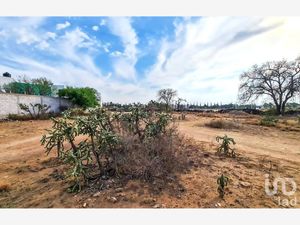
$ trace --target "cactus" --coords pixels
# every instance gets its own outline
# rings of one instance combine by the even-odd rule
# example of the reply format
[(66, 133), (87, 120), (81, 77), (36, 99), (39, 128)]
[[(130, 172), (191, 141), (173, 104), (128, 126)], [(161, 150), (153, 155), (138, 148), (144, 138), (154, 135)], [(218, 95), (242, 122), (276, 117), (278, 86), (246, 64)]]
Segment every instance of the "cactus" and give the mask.
[[(52, 118), (53, 124), (47, 135), (43, 135), (41, 139), (41, 144), (45, 146), (46, 152), (48, 155), (53, 149), (57, 149), (57, 157), (70, 166), (70, 170), (68, 171), (67, 175), (72, 178), (74, 184), (68, 190), (72, 192), (77, 192), (81, 190), (82, 179), (85, 183), (89, 178), (90, 172), (89, 170), (97, 165), (100, 176), (110, 170), (118, 173), (118, 168), (115, 160), (120, 149), (122, 149), (122, 143), (121, 138), (124, 133), (138, 139), (143, 145), (147, 145), (147, 141), (157, 137), (165, 133), (167, 127), (171, 120), (170, 114), (166, 113), (156, 113), (152, 114), (148, 112), (143, 108), (139, 106), (133, 106), (129, 113), (117, 114), (110, 113), (102, 108), (97, 108), (89, 111), (88, 116), (73, 116), (71, 111), (64, 112), (63, 117), (58, 119)], [(79, 136), (87, 138), (79, 142)], [(107, 160), (103, 163), (100, 159)]]
[(224, 137), (218, 136), (216, 137), (216, 141), (218, 142), (222, 141), (220, 145), (217, 150), (218, 155), (219, 154), (223, 154), (227, 156), (234, 157), (236, 156), (235, 150), (234, 149), (230, 147), (230, 143), (231, 144), (235, 145), (236, 143), (233, 138), (231, 138), (226, 135), (222, 136)]
[(225, 192), (225, 188), (228, 184), (229, 178), (226, 176), (222, 174), (221, 176), (217, 178), (217, 182), (218, 186), (217, 190), (219, 194), (220, 197), (223, 198), (224, 198)]

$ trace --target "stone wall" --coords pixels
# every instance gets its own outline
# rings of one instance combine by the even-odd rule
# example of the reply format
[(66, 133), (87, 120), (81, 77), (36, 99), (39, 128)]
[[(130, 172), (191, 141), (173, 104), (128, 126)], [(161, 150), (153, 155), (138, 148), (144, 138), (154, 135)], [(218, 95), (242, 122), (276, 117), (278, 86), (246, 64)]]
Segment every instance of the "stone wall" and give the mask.
[(31, 103), (34, 104), (38, 103), (43, 104), (50, 105), (51, 107), (48, 111), (59, 112), (61, 107), (67, 107), (65, 108), (72, 106), (72, 104), (66, 99), (55, 97), (42, 96), (30, 95), (16, 94), (0, 93), (0, 118), (4, 118), (9, 114), (21, 114), (23, 110), (20, 110), (19, 104), (22, 103), (28, 105)]

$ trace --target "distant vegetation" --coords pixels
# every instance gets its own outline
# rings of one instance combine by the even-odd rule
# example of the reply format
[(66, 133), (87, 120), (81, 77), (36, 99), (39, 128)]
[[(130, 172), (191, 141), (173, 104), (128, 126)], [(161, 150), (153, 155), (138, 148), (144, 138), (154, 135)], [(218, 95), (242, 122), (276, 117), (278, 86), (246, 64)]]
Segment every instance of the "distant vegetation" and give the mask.
[(99, 102), (97, 96), (97, 92), (95, 89), (87, 87), (82, 88), (78, 88), (68, 87), (67, 88), (59, 90), (58, 95), (60, 96), (58, 97), (63, 97), (68, 99), (74, 104), (79, 107), (81, 107), (85, 109), (91, 107), (95, 107), (99, 105)]
[(19, 78), (19, 81), (10, 83), (3, 86), (5, 92), (10, 93), (12, 93), (33, 95), (52, 96), (53, 87), (53, 83), (49, 80), (48, 79), (43, 77), (34, 79), (31, 79), (23, 77), (24, 78)]

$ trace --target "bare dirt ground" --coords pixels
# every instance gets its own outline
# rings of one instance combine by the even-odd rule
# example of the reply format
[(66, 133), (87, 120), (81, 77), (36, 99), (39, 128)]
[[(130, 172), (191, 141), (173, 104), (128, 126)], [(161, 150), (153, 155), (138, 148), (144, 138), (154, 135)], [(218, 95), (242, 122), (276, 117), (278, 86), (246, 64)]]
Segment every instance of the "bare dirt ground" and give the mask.
[[(283, 131), (277, 128), (272, 128), (255, 125), (258, 117), (246, 116), (235, 117), (230, 115), (205, 115), (189, 114), (185, 120), (178, 122), (179, 131), (189, 139), (186, 143), (188, 149), (186, 154), (189, 159), (190, 168), (185, 174), (178, 174), (178, 185), (172, 182), (174, 178), (170, 177), (170, 181), (165, 181), (168, 185), (162, 189), (159, 183), (150, 185), (140, 181), (130, 181), (120, 188), (110, 188), (100, 191), (87, 189), (77, 194), (72, 194), (65, 191), (69, 185), (62, 174), (63, 166), (56, 160), (55, 155), (46, 156), (39, 141), (45, 129), (51, 127), (51, 121), (0, 122), (0, 207), (7, 208), (11, 207), (22, 208), (32, 207), (39, 208), (51, 207), (62, 208), (68, 207), (135, 208), (159, 208), (163, 207), (172, 208), (250, 208), (300, 207), (300, 200), (299, 187), (293, 196), (285, 196), (280, 192), (274, 196), (269, 197), (265, 193), (265, 174), (270, 174), (270, 177), (286, 177), (293, 178), (298, 185), (300, 184), (300, 132), (294, 131)], [(215, 136), (225, 134), (234, 138), (237, 143), (235, 147), (240, 156), (236, 158), (227, 158), (215, 155), (216, 143)], [(208, 121), (212, 120), (214, 116), (233, 120), (240, 124), (239, 128), (231, 130), (209, 128), (203, 125)], [(216, 179), (223, 173), (229, 177), (229, 183), (223, 200), (218, 196)], [(278, 201), (286, 198), (292, 200), (296, 197), (296, 205), (279, 205)], [(115, 183), (112, 179), (106, 182)]]

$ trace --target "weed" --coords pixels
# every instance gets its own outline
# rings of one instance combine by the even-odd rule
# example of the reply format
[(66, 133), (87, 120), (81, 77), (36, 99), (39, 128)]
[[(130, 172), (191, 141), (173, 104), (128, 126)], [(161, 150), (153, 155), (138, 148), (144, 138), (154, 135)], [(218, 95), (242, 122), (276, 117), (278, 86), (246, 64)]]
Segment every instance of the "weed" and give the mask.
[(221, 141), (221, 143), (217, 150), (218, 155), (219, 154), (223, 154), (227, 156), (234, 157), (236, 156), (235, 150), (234, 149), (230, 147), (230, 143), (231, 144), (235, 145), (236, 143), (233, 138), (231, 138), (226, 135), (222, 136), (224, 137), (218, 136), (216, 137), (216, 141), (219, 142)]
[(224, 198), (225, 192), (225, 188), (228, 184), (229, 179), (226, 175), (225, 177), (223, 174), (221, 176), (217, 178), (217, 182), (218, 186), (217, 190), (219, 194), (220, 197), (223, 198)]

